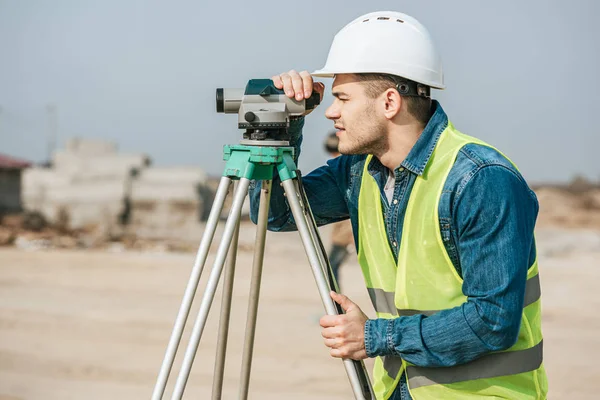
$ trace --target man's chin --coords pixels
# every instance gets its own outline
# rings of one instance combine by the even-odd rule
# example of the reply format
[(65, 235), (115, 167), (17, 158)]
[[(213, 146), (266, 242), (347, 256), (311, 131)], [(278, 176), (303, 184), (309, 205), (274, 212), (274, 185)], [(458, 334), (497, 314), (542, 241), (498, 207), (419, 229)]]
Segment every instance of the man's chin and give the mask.
[(352, 148), (354, 147), (342, 148), (341, 145), (338, 149), (339, 153), (345, 155), (357, 155), (370, 154), (361, 148)]
[(338, 150), (340, 154), (349, 155), (357, 155), (370, 154), (368, 147), (363, 144), (359, 142), (340, 139), (338, 146)]

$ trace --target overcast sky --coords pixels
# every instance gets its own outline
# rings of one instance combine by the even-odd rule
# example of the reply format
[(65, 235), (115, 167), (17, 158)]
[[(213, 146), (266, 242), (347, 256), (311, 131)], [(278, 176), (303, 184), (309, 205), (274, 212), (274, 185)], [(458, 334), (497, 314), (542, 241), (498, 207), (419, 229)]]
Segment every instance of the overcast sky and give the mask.
[[(156, 165), (200, 165), (213, 175), (223, 172), (222, 145), (237, 143), (241, 135), (234, 116), (215, 113), (215, 88), (220, 87), (243, 87), (250, 78), (266, 78), (291, 68), (314, 70), (323, 66), (333, 37), (342, 26), (364, 13), (379, 10), (398, 10), (418, 18), (430, 31), (443, 57), (447, 90), (434, 92), (458, 130), (481, 138), (498, 147), (517, 163), (529, 181), (566, 181), (578, 173), (594, 180), (600, 179), (600, 134), (596, 118), (600, 111), (600, 24), (596, 23), (600, 10), (600, 1), (515, 0), (493, 1), (469, 0), (391, 1), (291, 1), (107, 0), (0, 0), (0, 152), (42, 162), (47, 154), (47, 104), (57, 106), (59, 146), (73, 136), (116, 140), (122, 152), (150, 154)], [(300, 166), (305, 173), (325, 162), (322, 140), (333, 124), (324, 118), (324, 105), (308, 117)], [(326, 95), (323, 103), (330, 104), (332, 96)], [(332, 80), (324, 79), (329, 92)]]

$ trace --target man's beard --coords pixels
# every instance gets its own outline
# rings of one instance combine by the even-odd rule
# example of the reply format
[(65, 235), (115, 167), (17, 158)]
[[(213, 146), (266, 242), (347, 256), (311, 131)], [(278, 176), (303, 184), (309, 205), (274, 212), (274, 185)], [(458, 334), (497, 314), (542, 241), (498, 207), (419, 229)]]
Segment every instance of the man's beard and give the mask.
[(376, 121), (374, 117), (365, 112), (361, 123), (353, 129), (352, 137), (345, 131), (346, 136), (344, 141), (340, 140), (339, 145), (339, 152), (346, 155), (357, 154), (371, 154), (375, 155), (380, 154), (386, 151), (388, 147), (387, 140), (385, 133), (385, 128), (383, 124)]

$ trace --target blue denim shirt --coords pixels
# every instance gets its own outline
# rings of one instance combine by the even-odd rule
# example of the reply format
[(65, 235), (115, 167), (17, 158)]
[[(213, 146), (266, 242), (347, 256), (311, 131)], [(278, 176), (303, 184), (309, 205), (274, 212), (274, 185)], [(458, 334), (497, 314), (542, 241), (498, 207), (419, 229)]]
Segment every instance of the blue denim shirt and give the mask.
[[(460, 306), (428, 316), (420, 315), (366, 321), (365, 346), (369, 357), (388, 355), (401, 357), (413, 364), (424, 367), (444, 367), (466, 363), (489, 352), (507, 349), (516, 342), (520, 326), (527, 270), (537, 257), (533, 233), (539, 203), (522, 176), (508, 160), (498, 152), (485, 146), (470, 144), (461, 149), (446, 181), (439, 204), (439, 220), (443, 243), (457, 271), (464, 281), (462, 289), (468, 300)], [(357, 245), (358, 199), (366, 155), (344, 155), (329, 161), (303, 178), (304, 185), (316, 222), (322, 225), (350, 218)], [(438, 102), (434, 102), (435, 111), (416, 143), (400, 166), (395, 169), (395, 185), (392, 203), (388, 202), (384, 192), (388, 171), (374, 156), (367, 170), (379, 184), (384, 219), (389, 245), (396, 259), (400, 247), (404, 217), (409, 197), (416, 178), (422, 174), (440, 135), (448, 123), (448, 118)], [(274, 178), (268, 228), (273, 231), (295, 230), (295, 223), (279, 182), (279, 178)], [(303, 119), (290, 125), (291, 143), (299, 155), (302, 136)], [(260, 187), (252, 182), (250, 194), (252, 220), (256, 222)], [(404, 376), (391, 399), (409, 399)]]

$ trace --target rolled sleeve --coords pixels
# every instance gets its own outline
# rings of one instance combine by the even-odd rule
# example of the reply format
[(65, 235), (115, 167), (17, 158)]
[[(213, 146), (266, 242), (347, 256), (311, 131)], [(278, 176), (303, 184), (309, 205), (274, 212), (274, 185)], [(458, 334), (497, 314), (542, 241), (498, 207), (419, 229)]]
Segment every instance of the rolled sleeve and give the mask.
[(399, 338), (395, 338), (394, 325), (394, 319), (374, 319), (372, 320), (368, 320), (365, 324), (365, 349), (368, 357), (393, 355), (394, 351), (394, 343), (400, 340)]

